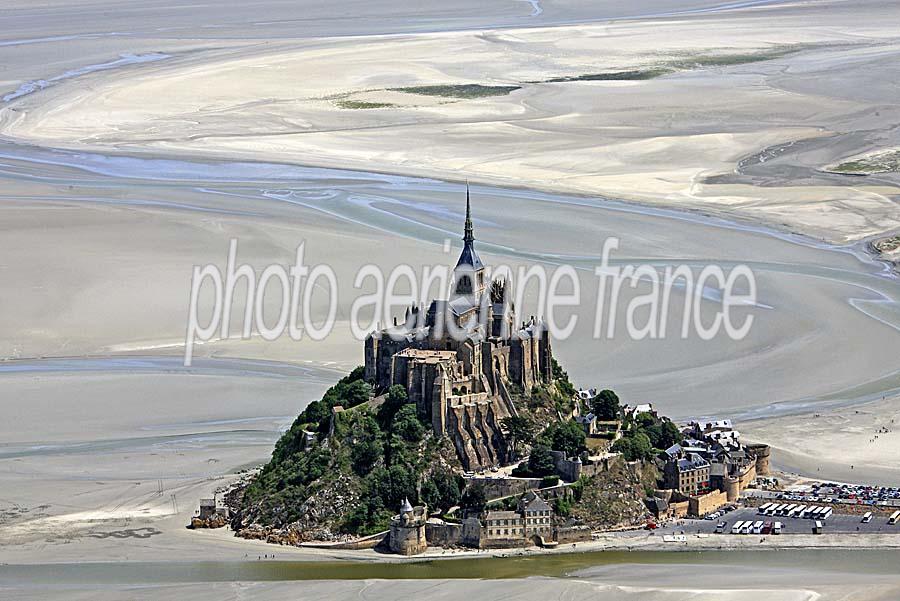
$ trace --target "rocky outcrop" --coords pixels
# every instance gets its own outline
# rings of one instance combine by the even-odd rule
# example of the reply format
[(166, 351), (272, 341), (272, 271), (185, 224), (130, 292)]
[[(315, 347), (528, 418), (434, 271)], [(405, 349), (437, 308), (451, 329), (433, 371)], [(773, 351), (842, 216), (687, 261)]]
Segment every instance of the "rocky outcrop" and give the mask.
[(581, 498), (572, 508), (572, 516), (580, 524), (596, 529), (604, 529), (639, 525), (644, 523), (649, 515), (648, 511), (643, 501), (648, 487), (652, 489), (658, 475), (656, 469), (650, 464), (619, 462), (611, 465), (608, 471), (599, 473), (585, 482)]
[(354, 538), (335, 532), (337, 523), (360, 503), (358, 487), (351, 477), (342, 474), (322, 486), (302, 503), (298, 511), (300, 518), (289, 523), (269, 523), (262, 526), (259, 522), (259, 512), (257, 507), (242, 507), (235, 513), (231, 526), (240, 537), (263, 540), (271, 543), (293, 545), (309, 541), (330, 541), (337, 542)]
[(189, 528), (194, 529), (212, 529), (224, 527), (228, 522), (223, 514), (216, 514), (205, 518), (201, 518), (196, 516), (192, 518)]

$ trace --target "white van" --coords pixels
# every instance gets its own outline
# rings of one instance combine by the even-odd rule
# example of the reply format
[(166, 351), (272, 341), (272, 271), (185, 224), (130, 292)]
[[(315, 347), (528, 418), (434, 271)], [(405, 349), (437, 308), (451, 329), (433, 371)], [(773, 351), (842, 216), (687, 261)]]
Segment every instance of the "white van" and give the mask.
[(782, 524), (780, 521), (776, 521), (773, 527), (772, 532), (772, 533), (776, 535), (780, 535), (782, 532)]

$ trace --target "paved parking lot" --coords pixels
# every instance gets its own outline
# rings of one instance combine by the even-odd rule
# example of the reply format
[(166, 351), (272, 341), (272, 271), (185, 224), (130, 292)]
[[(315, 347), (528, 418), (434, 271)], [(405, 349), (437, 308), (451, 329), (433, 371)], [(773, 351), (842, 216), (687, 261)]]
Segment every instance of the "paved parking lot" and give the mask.
[[(686, 519), (657, 530), (661, 534), (680, 534), (683, 530), (685, 534), (708, 533), (713, 534), (719, 521), (725, 521), (728, 525), (727, 532), (730, 537), (730, 527), (737, 522), (750, 520), (755, 521), (763, 520), (780, 521), (783, 525), (782, 535), (797, 534), (811, 534), (814, 520), (797, 518), (777, 517), (770, 517), (758, 515), (756, 508), (746, 508), (730, 512), (718, 520)], [(862, 516), (835, 513), (824, 522), (824, 535), (830, 532), (839, 533), (895, 533), (900, 535), (900, 524), (894, 525), (888, 525), (888, 515), (874, 514), (871, 522), (866, 524), (861, 523)]]

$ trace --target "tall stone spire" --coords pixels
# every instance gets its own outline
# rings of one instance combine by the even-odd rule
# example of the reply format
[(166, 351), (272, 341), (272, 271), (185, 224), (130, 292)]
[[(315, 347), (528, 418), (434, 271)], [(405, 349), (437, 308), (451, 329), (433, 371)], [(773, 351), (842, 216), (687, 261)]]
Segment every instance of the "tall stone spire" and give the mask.
[(458, 261), (457, 267), (464, 265), (468, 266), (476, 271), (484, 269), (484, 267), (474, 248), (474, 238), (468, 182), (466, 183), (466, 215), (463, 242), (464, 240), (464, 246)]
[(469, 191), (469, 185), (467, 180), (466, 185), (466, 214), (464, 236), (463, 240), (467, 244), (471, 244), (474, 240), (473, 226), (471, 218), (470, 198)]

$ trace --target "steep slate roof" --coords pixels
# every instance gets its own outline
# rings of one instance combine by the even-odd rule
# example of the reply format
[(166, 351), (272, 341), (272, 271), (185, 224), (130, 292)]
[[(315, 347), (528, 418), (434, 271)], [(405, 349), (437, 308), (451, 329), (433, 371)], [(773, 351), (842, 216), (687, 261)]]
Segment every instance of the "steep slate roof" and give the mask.
[(678, 460), (678, 467), (680, 471), (689, 471), (694, 469), (698, 469), (709, 466), (709, 462), (708, 462), (700, 456), (692, 452), (687, 458)]
[(523, 501), (522, 507), (525, 512), (551, 511), (551, 507), (538, 495), (535, 493), (529, 493)]
[(681, 445), (676, 443), (668, 448), (663, 452), (671, 458), (677, 457), (681, 453), (682, 449)]

